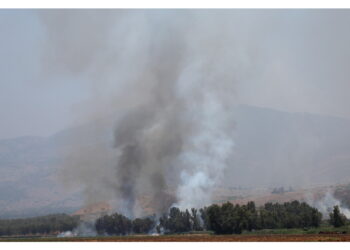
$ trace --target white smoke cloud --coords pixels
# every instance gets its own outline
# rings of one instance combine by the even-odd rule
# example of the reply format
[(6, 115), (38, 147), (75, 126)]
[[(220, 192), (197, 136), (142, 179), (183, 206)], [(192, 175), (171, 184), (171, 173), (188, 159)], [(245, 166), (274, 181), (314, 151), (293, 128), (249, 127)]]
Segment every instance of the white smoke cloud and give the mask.
[(71, 231), (64, 231), (66, 232), (62, 232), (57, 235), (58, 238), (71, 237), (73, 237), (78, 236), (76, 234)]
[(333, 211), (334, 206), (338, 206), (341, 213), (342, 213), (348, 218), (350, 218), (350, 210), (346, 207), (342, 205), (341, 201), (335, 198), (332, 192), (333, 191), (327, 191), (325, 195), (320, 199), (316, 200), (312, 199), (309, 198), (307, 201), (310, 205), (316, 208), (322, 213), (324, 219), (325, 218), (329, 218), (329, 214)]
[(207, 205), (211, 202), (211, 194), (215, 186), (222, 177), (224, 170), (228, 167), (227, 160), (232, 153), (234, 144), (232, 136), (224, 126), (230, 125), (230, 114), (222, 106), (221, 101), (213, 97), (209, 94), (206, 94), (203, 103), (200, 108), (196, 106), (193, 115), (198, 114), (196, 118), (199, 122), (197, 131), (190, 139), (187, 144), (183, 153), (179, 155), (181, 165), (185, 166), (181, 173), (181, 179), (177, 194), (180, 202), (177, 205), (181, 208), (200, 207)]
[(57, 235), (58, 238), (71, 237), (83, 236), (84, 237), (91, 236), (89, 237), (96, 236), (97, 234), (95, 227), (94, 220), (89, 220), (91, 221), (84, 221), (80, 222), (78, 226), (74, 229), (71, 231), (66, 231), (62, 232)]

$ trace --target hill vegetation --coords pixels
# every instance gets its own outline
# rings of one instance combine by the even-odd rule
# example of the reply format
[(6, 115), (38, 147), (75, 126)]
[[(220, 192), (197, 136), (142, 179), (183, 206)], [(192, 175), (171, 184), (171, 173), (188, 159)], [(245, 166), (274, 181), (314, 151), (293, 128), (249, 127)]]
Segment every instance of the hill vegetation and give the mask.
[[(257, 232), (267, 230), (276, 230), (278, 231), (287, 229), (306, 230), (319, 228), (322, 223), (336, 228), (347, 226), (349, 222), (345, 215), (341, 214), (337, 205), (330, 214), (330, 220), (322, 220), (322, 215), (317, 209), (310, 206), (304, 202), (294, 201), (281, 204), (275, 203), (266, 203), (264, 206), (257, 208), (254, 202), (249, 202), (244, 205), (234, 205), (229, 202), (219, 205), (215, 204), (198, 210), (193, 208), (190, 210), (181, 211), (178, 207), (172, 207), (168, 213), (163, 215), (157, 219), (155, 215), (143, 218), (130, 219), (120, 214), (116, 213), (109, 215), (104, 215), (96, 220), (92, 227), (96, 229), (96, 233), (103, 236), (114, 235), (147, 234), (152, 232), (156, 232), (162, 234), (173, 234), (206, 231), (211, 231), (216, 234), (238, 234), (250, 232)], [(84, 223), (79, 216), (71, 216), (64, 214), (54, 214), (45, 216), (22, 219), (16, 219), (0, 220), (0, 236), (39, 235), (57, 235), (62, 232), (68, 231), (72, 231), (80, 225)]]

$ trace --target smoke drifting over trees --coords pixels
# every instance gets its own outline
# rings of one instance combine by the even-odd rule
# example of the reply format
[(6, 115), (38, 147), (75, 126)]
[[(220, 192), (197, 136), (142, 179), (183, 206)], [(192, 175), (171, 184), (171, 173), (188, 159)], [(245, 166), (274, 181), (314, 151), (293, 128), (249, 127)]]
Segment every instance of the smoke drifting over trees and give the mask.
[[(167, 210), (172, 204), (182, 208), (201, 207), (211, 203), (213, 187), (221, 182), (234, 154), (235, 103), (241, 98), (259, 103), (268, 90), (274, 89), (280, 93), (298, 96), (299, 87), (307, 82), (327, 79), (339, 70), (332, 67), (321, 76), (316, 75), (317, 67), (309, 67), (309, 71), (296, 67), (301, 57), (305, 67), (313, 65), (314, 59), (300, 44), (306, 42), (298, 39), (312, 30), (314, 24), (323, 14), (304, 16), (297, 12), (285, 19), (284, 12), (254, 12), (189, 10), (185, 11), (153, 10), (102, 10), (98, 11), (82, 10), (50, 10), (37, 12), (47, 33), (42, 60), (46, 74), (69, 74), (92, 88), (91, 95), (83, 106), (83, 112), (77, 115), (77, 124), (87, 122), (92, 124), (92, 141), (73, 135), (72, 145), (66, 149), (64, 167), (62, 174), (65, 185), (83, 187), (87, 203), (114, 199), (117, 210), (129, 217), (141, 215), (140, 197), (145, 194), (149, 195), (158, 215)], [(308, 47), (315, 47), (314, 55), (323, 50), (324, 42), (314, 46), (315, 37), (306, 36)], [(297, 32), (299, 17), (310, 25)], [(334, 60), (338, 58), (338, 53), (330, 54)], [(282, 100), (286, 107), (292, 106), (288, 101)], [(320, 67), (327, 67), (326, 63), (319, 63)], [(342, 82), (345, 70), (338, 80)], [(306, 86), (306, 94), (312, 91)], [(278, 104), (283, 95), (275, 100)], [(314, 103), (306, 98), (306, 103)], [(292, 23), (298, 24), (289, 29)], [(290, 37), (297, 39), (295, 44)]]
[[(111, 134), (110, 145), (79, 145), (72, 145), (66, 158), (65, 179), (70, 183), (81, 183), (86, 186), (87, 201), (94, 201), (107, 198), (115, 198), (118, 210), (131, 217), (137, 212), (137, 198), (146, 193), (151, 196), (157, 212), (164, 212), (174, 203), (183, 208), (201, 206), (210, 203), (212, 186), (220, 180), (234, 145), (232, 133), (234, 125), (231, 112), (235, 102), (234, 93), (235, 81), (240, 73), (228, 63), (237, 52), (227, 48), (235, 41), (230, 33), (226, 33), (227, 17), (205, 13), (200, 15), (190, 12), (179, 13), (171, 11), (164, 13), (153, 11), (107, 11), (106, 16), (85, 11), (76, 12), (64, 11), (48, 11), (40, 14), (44, 23), (49, 31), (47, 50), (55, 54), (51, 57), (44, 60), (55, 60), (60, 70), (74, 71), (87, 77), (87, 82), (97, 89), (101, 86), (110, 92), (101, 104), (98, 100), (92, 100), (93, 110), (89, 114), (91, 121), (96, 123), (96, 134)], [(175, 189), (175, 194), (168, 194), (169, 184)], [(77, 36), (82, 25), (83, 39)], [(67, 21), (69, 28), (61, 30)], [(99, 121), (107, 126), (100, 126)], [(66, 54), (73, 51), (74, 55)]]

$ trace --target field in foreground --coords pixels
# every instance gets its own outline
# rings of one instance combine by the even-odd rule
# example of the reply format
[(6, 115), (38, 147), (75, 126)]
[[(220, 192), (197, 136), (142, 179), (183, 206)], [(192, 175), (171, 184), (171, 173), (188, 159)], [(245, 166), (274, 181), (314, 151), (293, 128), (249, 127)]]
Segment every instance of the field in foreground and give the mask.
[(350, 242), (350, 234), (284, 234), (260, 235), (206, 235), (200, 234), (196, 235), (194, 234), (190, 235), (186, 234), (184, 235), (167, 235), (157, 236), (145, 235), (123, 236), (97, 237), (77, 237), (55, 238), (1, 238), (0, 241), (23, 242), (95, 242), (317, 242), (321, 241), (326, 242), (345, 241)]

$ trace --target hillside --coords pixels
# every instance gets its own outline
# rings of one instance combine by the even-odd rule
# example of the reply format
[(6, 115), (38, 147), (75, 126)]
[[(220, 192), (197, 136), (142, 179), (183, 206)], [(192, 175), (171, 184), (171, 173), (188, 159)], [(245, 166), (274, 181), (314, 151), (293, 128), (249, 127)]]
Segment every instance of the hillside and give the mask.
[(290, 113), (248, 106), (241, 106), (237, 111), (237, 123), (235, 132), (236, 136), (234, 157), (232, 157), (230, 167), (225, 175), (227, 177), (225, 183), (230, 186), (263, 187), (289, 186), (296, 187), (308, 187), (346, 182), (350, 181), (350, 124), (349, 120), (333, 117), (302, 113)]
[[(217, 191), (218, 201), (224, 192), (225, 197), (235, 196), (243, 199), (249, 195), (243, 190), (251, 190), (257, 193), (259, 188), (268, 189), (281, 186), (290, 187), (296, 189), (330, 185), (349, 182), (350, 178), (350, 120), (335, 117), (298, 113), (290, 113), (264, 108), (260, 108), (249, 106), (239, 106), (236, 111), (235, 150), (228, 169), (225, 174), (225, 179), (222, 184), (224, 191)], [(92, 137), (90, 132), (94, 128), (87, 125), (65, 130), (47, 138), (37, 137), (23, 137), (11, 139), (0, 140), (0, 217), (17, 217), (37, 215), (59, 212), (73, 212), (81, 208), (83, 201), (80, 189), (72, 190), (66, 189), (58, 177), (59, 172), (64, 160), (59, 152), (69, 149), (71, 143), (96, 143), (100, 140), (112, 140), (103, 136)], [(228, 187), (241, 187), (238, 192)]]

